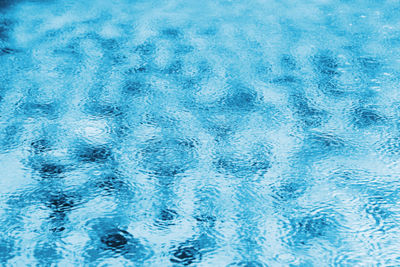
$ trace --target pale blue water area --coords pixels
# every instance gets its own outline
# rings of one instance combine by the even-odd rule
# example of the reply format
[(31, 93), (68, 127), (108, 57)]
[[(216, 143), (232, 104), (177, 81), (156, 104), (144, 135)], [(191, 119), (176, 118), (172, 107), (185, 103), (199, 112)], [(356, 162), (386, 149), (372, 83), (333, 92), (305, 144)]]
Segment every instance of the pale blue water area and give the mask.
[(396, 0), (246, 0), (165, 1), (161, 0), (0, 0), (0, 266), (248, 266), (400, 266), (400, 2)]

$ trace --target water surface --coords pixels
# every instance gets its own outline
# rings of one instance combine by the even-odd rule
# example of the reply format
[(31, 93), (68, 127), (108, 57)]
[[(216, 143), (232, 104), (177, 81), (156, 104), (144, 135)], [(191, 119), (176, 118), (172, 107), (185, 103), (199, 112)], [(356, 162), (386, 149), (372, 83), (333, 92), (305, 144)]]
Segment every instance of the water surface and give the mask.
[(400, 5), (398, 1), (346, 0), (253, 0), (241, 1), (85, 0), (2, 0), (0, 6), (0, 262), (5, 266), (372, 266), (400, 266), (400, 209), (399, 202), (400, 180), (400, 86)]

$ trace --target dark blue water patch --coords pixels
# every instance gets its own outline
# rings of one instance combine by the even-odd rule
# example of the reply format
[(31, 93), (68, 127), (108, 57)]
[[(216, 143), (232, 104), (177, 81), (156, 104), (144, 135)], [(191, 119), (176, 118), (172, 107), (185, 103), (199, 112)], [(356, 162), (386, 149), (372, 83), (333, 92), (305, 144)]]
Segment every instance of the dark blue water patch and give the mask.
[(305, 127), (316, 127), (321, 126), (323, 122), (325, 122), (328, 117), (328, 115), (326, 111), (312, 106), (309, 101), (305, 96), (300, 93), (294, 93), (289, 98), (289, 102), (293, 108), (294, 112), (297, 116), (303, 123)]
[(171, 262), (177, 264), (184, 265), (182, 266), (187, 266), (198, 263), (201, 261), (202, 257), (202, 253), (200, 250), (201, 248), (199, 242), (195, 240), (189, 240), (180, 244), (176, 247), (172, 249), (171, 253), (172, 257), (170, 259)]
[(90, 106), (90, 103), (101, 104), (103, 103), (103, 101), (101, 97), (103, 96), (105, 92), (104, 77), (99, 77), (99, 78), (96, 83), (89, 88), (88, 93), (88, 97), (84, 100), (88, 102), (85, 103), (89, 104)]
[[(387, 207), (388, 206), (387, 199), (381, 196), (370, 196), (372, 197), (368, 197), (368, 200), (365, 206), (365, 212), (375, 220), (376, 225), (381, 225), (382, 227), (387, 226), (389, 226), (388, 219), (390, 219), (393, 215), (393, 213), (388, 210)], [(380, 230), (385, 230), (381, 228)]]
[(109, 249), (117, 252), (121, 252), (125, 247), (128, 243), (132, 241), (133, 237), (130, 233), (124, 230), (117, 229), (113, 229), (115, 230), (109, 231), (102, 236), (100, 238), (101, 243), (105, 246), (102, 247), (105, 249)]
[(156, 71), (156, 69), (154, 65), (153, 65), (151, 61), (145, 61), (138, 65), (127, 68), (123, 73), (127, 78), (128, 80), (129, 78), (132, 80), (144, 80), (146, 76), (147, 75), (153, 71)]
[(381, 70), (383, 66), (383, 64), (376, 58), (367, 56), (363, 56), (358, 58), (357, 57), (356, 63), (359, 67), (362, 72), (370, 78), (372, 78), (376, 76)]
[(52, 212), (49, 216), (48, 221), (48, 228), (52, 234), (59, 234), (65, 232), (67, 229), (67, 227), (70, 227), (67, 214), (65, 213), (56, 212)]
[(255, 91), (239, 83), (233, 82), (235, 83), (232, 83), (227, 94), (227, 95), (223, 101), (226, 106), (226, 108), (233, 110), (240, 111), (249, 111), (255, 108), (257, 100), (257, 95)]
[[(0, 40), (2, 41), (6, 41), (8, 38), (8, 34), (11, 29), (12, 25), (11, 21), (10, 20), (2, 19), (0, 21)], [(1, 3), (0, 5), (0, 11), (1, 9)]]
[(111, 147), (106, 145), (94, 145), (86, 143), (81, 142), (79, 146), (76, 149), (76, 156), (78, 160), (83, 162), (90, 163), (104, 163), (113, 160), (113, 152)]
[(317, 148), (317, 149), (321, 148), (323, 150), (329, 150), (334, 149), (341, 148), (345, 145), (345, 141), (340, 138), (340, 137), (327, 133), (321, 133), (317, 132), (310, 135), (308, 139), (305, 142), (310, 144), (310, 147)]
[(198, 78), (202, 79), (206, 79), (213, 75), (213, 67), (211, 63), (207, 60), (203, 59), (195, 63), (198, 71)]
[(243, 155), (243, 157), (239, 157), (233, 154), (231, 155), (227, 153), (221, 153), (221, 155), (217, 155), (217, 157), (214, 163), (217, 169), (222, 172), (227, 172), (239, 177), (248, 177), (253, 176), (257, 174), (261, 175), (266, 173), (271, 168), (272, 164), (272, 158), (273, 156), (270, 150), (267, 146), (260, 146), (254, 148), (249, 155)]
[(168, 75), (177, 75), (181, 73), (183, 66), (183, 65), (182, 61), (178, 60), (176, 60), (169, 64), (163, 72), (164, 73)]
[(24, 130), (23, 125), (18, 123), (16, 123), (10, 122), (12, 123), (8, 123), (5, 127), (0, 130), (0, 141), (1, 147), (0, 145), (0, 150), (7, 151), (15, 148), (19, 145), (21, 144), (20, 139)]
[(60, 178), (64, 177), (64, 174), (69, 170), (68, 166), (67, 166), (63, 164), (59, 161), (57, 159), (45, 158), (39, 156), (35, 156), (30, 159), (29, 165), (31, 169), (35, 171), (39, 174), (41, 178), (46, 179)]
[(121, 116), (123, 113), (121, 106), (104, 103), (99, 102), (101, 101), (91, 101), (86, 103), (85, 103), (83, 107), (83, 111), (84, 113), (92, 116), (101, 117), (112, 117)]
[[(95, 177), (94, 184), (94, 186), (102, 191), (107, 195), (113, 194), (117, 194), (125, 192), (129, 192), (131, 188), (130, 187), (124, 180), (122, 177), (116, 174), (109, 174), (99, 177)], [(92, 183), (88, 184), (91, 188), (92, 184)], [(133, 193), (132, 191), (131, 194)]]
[(197, 32), (201, 35), (205, 35), (203, 36), (210, 37), (215, 36), (218, 32), (219, 30), (217, 26), (213, 24), (213, 25), (208, 26), (208, 25), (204, 27), (200, 28), (197, 29)]
[(225, 139), (236, 131), (235, 126), (237, 126), (237, 120), (231, 121), (233, 123), (227, 123), (219, 121), (217, 118), (209, 118), (205, 117), (202, 122), (207, 131), (218, 139)]
[(332, 134), (326, 133), (314, 132), (310, 133), (304, 141), (303, 148), (301, 152), (305, 155), (313, 156), (329, 155), (333, 153), (343, 152), (346, 147), (346, 141), (339, 137)]
[(317, 53), (317, 54), (313, 56), (312, 61), (314, 65), (315, 69), (316, 72), (321, 75), (333, 76), (338, 74), (338, 66), (339, 66), (337, 58), (335, 57), (333, 52), (328, 50), (324, 50)]
[(295, 178), (289, 179), (285, 181), (281, 182), (279, 186), (273, 189), (275, 198), (280, 201), (290, 201), (302, 196), (305, 192), (309, 186), (307, 182), (303, 180), (296, 177)]
[(0, 88), (0, 106), (2, 102), (7, 91), (5, 88)]
[(360, 107), (355, 108), (353, 112), (353, 121), (354, 125), (358, 128), (365, 128), (370, 127), (376, 125), (380, 125), (384, 124), (385, 120), (384, 117), (379, 114), (374, 107), (364, 107), (360, 106)]
[(155, 54), (156, 48), (154, 44), (150, 42), (147, 42), (137, 46), (135, 50), (139, 55), (144, 56), (150, 56), (154, 54)]
[(47, 178), (52, 178), (57, 177), (66, 171), (66, 167), (62, 165), (55, 163), (44, 163), (40, 165), (39, 173), (40, 173), (42, 177)]
[(130, 69), (126, 71), (125, 79), (121, 87), (121, 91), (124, 95), (131, 96), (143, 95), (146, 93), (148, 93), (151, 87), (147, 80), (148, 80), (148, 72), (158, 71), (153, 67), (155, 66), (146, 65), (138, 66), (138, 67)]
[(292, 86), (297, 84), (301, 84), (301, 80), (295, 76), (293, 75), (284, 75), (272, 79), (272, 82), (279, 85), (286, 86)]
[(376, 225), (380, 225), (384, 223), (384, 220), (390, 216), (390, 213), (379, 205), (373, 204), (371, 205), (367, 205), (365, 212), (371, 216), (372, 216), (375, 221)]
[(240, 177), (246, 177), (254, 175), (258, 173), (262, 174), (263, 173), (267, 172), (270, 167), (271, 167), (271, 163), (269, 159), (255, 159), (254, 161), (250, 161), (243, 159), (228, 157), (230, 158), (225, 157), (218, 159), (215, 164), (218, 170), (225, 171)]
[(57, 213), (63, 213), (71, 211), (77, 204), (76, 201), (72, 195), (67, 195), (64, 193), (53, 193), (49, 195), (47, 200), (45, 204), (48, 207), (52, 210)]
[(162, 209), (159, 215), (160, 220), (165, 221), (170, 221), (174, 220), (177, 216), (177, 212), (173, 210), (169, 209)]
[(120, 48), (120, 42), (118, 42), (118, 40), (110, 38), (100, 38), (99, 36), (99, 43), (101, 44), (102, 48), (108, 52), (118, 51)]
[(287, 55), (282, 55), (280, 61), (281, 68), (285, 71), (294, 71), (298, 69), (296, 61), (293, 56), (286, 54)]
[[(79, 42), (76, 41), (78, 40), (74, 40), (70, 42), (63, 46), (57, 47), (53, 50), (53, 54), (58, 55), (66, 56), (74, 58), (80, 60), (82, 56), (79, 45)], [(59, 37), (61, 37), (64, 32), (62, 31), (56, 31), (58, 32), (54, 33), (54, 38)]]
[(50, 151), (52, 148), (52, 141), (48, 139), (42, 138), (38, 138), (40, 139), (33, 140), (31, 143), (32, 152), (37, 155), (40, 154)]
[(223, 101), (215, 102), (208, 105), (204, 105), (195, 101), (188, 101), (187, 106), (195, 110), (193, 113), (196, 117), (201, 123), (204, 128), (211, 134), (218, 137), (225, 137), (239, 129), (241, 125), (240, 122), (242, 122), (247, 112), (243, 112), (230, 110), (228, 108)]
[(147, 170), (163, 177), (176, 175), (184, 172), (191, 168), (196, 164), (197, 158), (196, 148), (194, 142), (187, 140), (183, 140), (172, 138), (167, 138), (160, 140), (154, 140), (147, 142), (141, 152), (143, 159), (141, 163), (146, 171)]
[(8, 8), (12, 6), (12, 5), (17, 3), (20, 1), (16, 0), (0, 0), (0, 11), (4, 11), (3, 10)]
[(391, 36), (386, 39), (386, 42), (391, 46), (400, 46), (400, 34), (398, 33), (397, 33), (393, 36)]
[(184, 44), (180, 44), (178, 45), (177, 45), (174, 51), (174, 53), (178, 56), (180, 56), (188, 54), (194, 51), (194, 47), (191, 45)]
[(268, 79), (272, 72), (272, 67), (271, 63), (264, 59), (262, 59), (255, 62), (252, 67), (253, 67), (255, 73), (260, 79), (264, 80)]
[(57, 102), (56, 104), (55, 102), (49, 103), (40, 103), (32, 101), (26, 101), (28, 102), (23, 102), (18, 108), (21, 114), (22, 114), (28, 117), (35, 117), (33, 118), (41, 117), (45, 117), (49, 119), (55, 119), (59, 117), (60, 115), (60, 107)]
[(149, 87), (149, 85), (144, 81), (142, 81), (138, 79), (132, 80), (133, 79), (125, 81), (125, 82), (123, 86), (123, 92), (126, 92), (130, 94), (136, 94), (147, 91), (147, 90)]
[(41, 232), (49, 234), (53, 238), (58, 238), (67, 233), (72, 228), (70, 222), (68, 218), (68, 213), (56, 212), (53, 211), (46, 220), (44, 224), (42, 224), (41, 228)]
[[(5, 17), (0, 16), (0, 46), (1, 48), (0, 55), (7, 55), (16, 54), (14, 53), (20, 52), (20, 50), (15, 48), (12, 42), (10, 42), (11, 40), (10, 36), (12, 36), (13, 29), (15, 24), (12, 20), (4, 18)], [(2, 10), (0, 6), (0, 14)]]
[(176, 224), (175, 223), (175, 222), (178, 217), (178, 213), (174, 210), (172, 209), (164, 208), (162, 209), (161, 209), (157, 215), (155, 222), (155, 225), (161, 227), (161, 228), (168, 227)]
[(329, 241), (334, 241), (330, 240), (335, 234), (337, 231), (335, 219), (331, 214), (322, 213), (320, 214), (307, 215), (303, 217), (291, 219), (290, 224), (291, 229), (290, 240), (289, 242), (295, 245), (305, 245), (311, 242), (315, 239), (325, 239)]
[(340, 97), (347, 96), (349, 95), (345, 88), (343, 88), (335, 77), (323, 77), (318, 80), (317, 85), (319, 90), (325, 94), (332, 97)]
[(40, 266), (53, 266), (63, 257), (57, 249), (57, 245), (55, 243), (45, 242), (39, 242), (35, 245), (34, 252), (34, 256)]
[(103, 66), (107, 68), (107, 67), (122, 64), (126, 62), (126, 58), (121, 51), (121, 46), (119, 40), (114, 39), (110, 38), (102, 38), (98, 37), (98, 41), (104, 52), (104, 56), (103, 59), (104, 61)]
[(9, 47), (2, 47), (4, 48), (0, 48), (0, 56), (7, 55), (9, 55), (17, 53), (19, 50)]
[(165, 38), (176, 40), (182, 38), (183, 34), (179, 29), (175, 28), (166, 28), (162, 30), (161, 31), (161, 36)]
[(152, 250), (146, 246), (137, 238), (136, 238), (129, 232), (123, 228), (119, 227), (114, 223), (109, 220), (103, 221), (100, 220), (98, 224), (94, 225), (90, 233), (91, 241), (90, 241), (86, 250), (86, 256), (88, 261), (92, 263), (99, 259), (113, 257), (118, 257), (122, 256), (136, 264), (138, 264), (150, 258), (153, 254)]
[(198, 222), (199, 228), (201, 228), (205, 230), (210, 230), (214, 228), (216, 224), (217, 220), (217, 218), (216, 217), (212, 215), (201, 214), (197, 216), (195, 216), (196, 221)]
[(386, 140), (382, 141), (378, 148), (376, 149), (383, 155), (385, 155), (391, 157), (399, 157), (400, 155), (400, 136), (394, 136), (390, 137)]
[(6, 267), (7, 262), (15, 256), (14, 253), (15, 247), (14, 243), (10, 237), (4, 238), (6, 237), (0, 237), (0, 263), (5, 265)]

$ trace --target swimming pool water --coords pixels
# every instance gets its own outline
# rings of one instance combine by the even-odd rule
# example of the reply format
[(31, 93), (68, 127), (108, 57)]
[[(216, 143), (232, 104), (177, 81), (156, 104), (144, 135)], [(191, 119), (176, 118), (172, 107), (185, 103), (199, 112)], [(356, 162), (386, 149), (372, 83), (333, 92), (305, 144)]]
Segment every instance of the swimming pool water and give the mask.
[(0, 8), (0, 263), (5, 266), (369, 266), (400, 266), (400, 3), (396, 0), (236, 0), (193, 1), (135, 0), (1, 0)]

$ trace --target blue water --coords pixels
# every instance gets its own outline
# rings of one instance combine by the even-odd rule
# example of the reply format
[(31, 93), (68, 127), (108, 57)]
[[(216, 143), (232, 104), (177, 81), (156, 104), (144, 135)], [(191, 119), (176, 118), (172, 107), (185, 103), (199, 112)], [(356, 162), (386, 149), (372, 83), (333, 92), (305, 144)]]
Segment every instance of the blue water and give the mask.
[(171, 1), (155, 0), (0, 0), (0, 265), (9, 266), (324, 266), (400, 266), (400, 2), (396, 0), (236, 0)]

